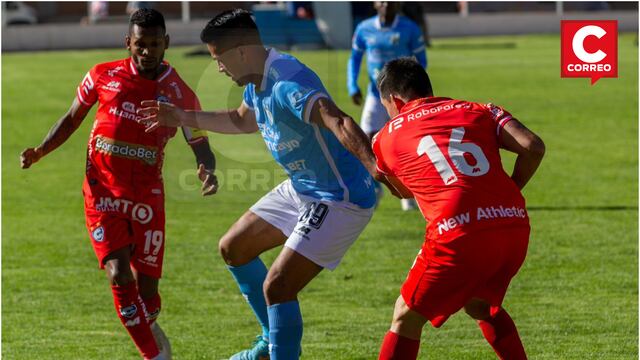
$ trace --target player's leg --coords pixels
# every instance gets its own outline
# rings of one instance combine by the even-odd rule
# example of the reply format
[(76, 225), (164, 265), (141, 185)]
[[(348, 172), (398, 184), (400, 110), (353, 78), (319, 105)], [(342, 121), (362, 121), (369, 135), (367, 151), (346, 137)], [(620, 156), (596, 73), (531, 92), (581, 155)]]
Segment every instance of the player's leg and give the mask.
[(269, 324), (270, 332), (271, 360), (278, 360), (299, 359), (300, 345), (302, 337), (303, 325), (299, 304), (296, 296), (323, 268), (290, 248), (284, 247), (282, 251), (271, 267), (264, 284), (264, 291), (268, 304)]
[[(373, 95), (367, 94), (363, 108), (360, 124), (363, 131), (368, 137), (371, 140), (376, 133), (383, 127), (389, 119), (388, 115), (385, 110), (380, 101), (380, 99)], [(384, 194), (383, 185), (376, 181), (374, 183), (377, 202), (378, 204)]]
[(394, 307), (394, 313), (391, 327), (385, 336), (379, 355), (379, 359), (390, 360), (411, 360), (417, 358), (422, 330), (427, 320), (426, 318), (417, 312), (410, 309), (405, 302), (401, 295), (399, 296)]
[(131, 260), (131, 264), (141, 297), (145, 307), (145, 313), (155, 340), (163, 358), (171, 360), (171, 345), (166, 335), (156, 320), (161, 312), (161, 297), (158, 290), (158, 285), (162, 272), (165, 244), (165, 225), (164, 196), (160, 194), (153, 194), (146, 197), (144, 201), (133, 206), (138, 211), (132, 211), (132, 227), (135, 246)]
[[(516, 275), (525, 259), (527, 250), (530, 230), (528, 226), (492, 230), (484, 235), (485, 239), (480, 242), (502, 251), (493, 251), (493, 255), (490, 260), (492, 264), (501, 264), (488, 279), (474, 297), (466, 303), (464, 308), (466, 313), (477, 321), (484, 336), (496, 353), (502, 359), (526, 359), (526, 354), (515, 324), (505, 309), (500, 306), (506, 293), (512, 278)], [(490, 264), (485, 264), (484, 268), (488, 268)]]
[(156, 320), (157, 320), (161, 310), (161, 298), (158, 290), (159, 280), (158, 278), (146, 275), (134, 270), (134, 274), (138, 285), (139, 292), (146, 309), (147, 319), (150, 325), (151, 330), (157, 345), (160, 351), (167, 359), (171, 359), (172, 354), (170, 341)]
[(116, 309), (118, 316), (142, 355), (146, 359), (155, 359), (160, 353), (159, 349), (153, 336), (144, 309), (144, 305), (140, 296), (134, 276), (130, 266), (130, 258), (131, 248), (127, 246), (110, 253), (103, 259), (106, 274), (110, 281)]
[(364, 229), (372, 217), (373, 209), (363, 209), (355, 205), (346, 203), (323, 202), (315, 199), (294, 194), (299, 207), (299, 213), (292, 217), (297, 222), (282, 251), (272, 266), (265, 282), (265, 294), (269, 308), (270, 340), (272, 348), (271, 357), (277, 360), (298, 358), (303, 328), (303, 324), (297, 297), (298, 293), (324, 268), (332, 270), (336, 268), (346, 252)]
[(219, 251), (245, 299), (253, 311), (262, 329), (262, 334), (257, 337), (251, 349), (242, 351), (234, 355), (231, 360), (268, 358), (269, 321), (267, 307), (263, 291), (263, 286), (267, 273), (267, 268), (259, 257), (260, 254), (270, 249), (283, 244), (294, 225), (297, 212), (294, 200), (290, 198), (285, 181), (262, 198), (234, 224), (220, 240), (219, 245)]
[(492, 347), (500, 359), (507, 360), (520, 360), (527, 359), (526, 354), (514, 322), (504, 308), (500, 308), (497, 312), (492, 315), (490, 309), (490, 304), (483, 300), (475, 298), (469, 301), (464, 308), (465, 312), (471, 317), (476, 320), (485, 338)]

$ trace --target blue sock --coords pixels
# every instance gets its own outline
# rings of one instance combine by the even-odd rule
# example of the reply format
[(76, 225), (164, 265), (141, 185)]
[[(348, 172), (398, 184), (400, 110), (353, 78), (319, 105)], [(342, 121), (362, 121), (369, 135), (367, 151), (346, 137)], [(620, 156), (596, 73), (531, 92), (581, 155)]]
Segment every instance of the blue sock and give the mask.
[(262, 328), (264, 338), (269, 340), (269, 322), (266, 302), (264, 297), (263, 288), (263, 284), (267, 274), (267, 268), (258, 256), (248, 263), (237, 267), (232, 266), (228, 266), (229, 271), (231, 272), (238, 285), (241, 292), (252, 309)]
[(294, 360), (299, 359), (300, 351), (300, 346), (303, 330), (303, 323), (298, 301), (290, 301), (285, 303), (275, 304), (268, 307), (270, 335), (270, 356), (271, 360)]

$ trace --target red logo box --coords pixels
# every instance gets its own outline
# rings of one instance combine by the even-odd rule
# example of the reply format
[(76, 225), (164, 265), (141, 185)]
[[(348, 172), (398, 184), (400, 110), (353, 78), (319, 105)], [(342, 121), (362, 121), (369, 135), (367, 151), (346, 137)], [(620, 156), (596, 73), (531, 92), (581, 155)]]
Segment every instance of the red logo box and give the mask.
[(561, 20), (561, 78), (573, 78), (582, 77), (591, 78), (592, 85), (602, 77), (618, 78), (618, 49), (617, 20)]

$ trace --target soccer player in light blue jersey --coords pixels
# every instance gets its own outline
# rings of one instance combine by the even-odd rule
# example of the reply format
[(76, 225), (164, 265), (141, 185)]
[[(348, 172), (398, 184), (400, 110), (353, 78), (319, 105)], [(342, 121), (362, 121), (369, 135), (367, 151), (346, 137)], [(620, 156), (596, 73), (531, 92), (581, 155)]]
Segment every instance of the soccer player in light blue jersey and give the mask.
[[(398, 14), (400, 3), (394, 2), (374, 2), (377, 15), (361, 22), (356, 28), (353, 36), (351, 56), (348, 63), (347, 78), (347, 85), (349, 94), (355, 105), (362, 105), (362, 94), (357, 82), (363, 55), (367, 54), (367, 68), (369, 83), (360, 124), (365, 133), (371, 138), (385, 125), (389, 118), (381, 102), (379, 93), (375, 85), (379, 72), (388, 61), (401, 57), (414, 56), (421, 65), (426, 69), (427, 61), (425, 45), (422, 30), (417, 24), (405, 17)], [(411, 210), (416, 208), (415, 201), (411, 199), (401, 199), (403, 210)], [(381, 197), (382, 188), (377, 184), (377, 192)]]
[[(184, 111), (170, 104), (154, 101), (144, 101), (141, 112), (150, 132), (158, 126), (179, 126), (183, 124), (197, 124), (201, 129), (230, 134), (261, 132), (267, 147), (276, 161), (290, 177), (259, 200), (222, 237), (219, 244), (220, 252), (242, 293), (253, 310), (262, 329), (252, 348), (234, 355), (231, 359), (299, 359), (303, 326), (297, 295), (324, 267), (333, 270), (370, 220), (375, 202), (373, 178), (381, 178), (377, 173), (374, 156), (367, 137), (354, 121), (337, 107), (315, 73), (295, 58), (264, 47), (250, 12), (238, 9), (220, 13), (205, 26), (201, 36), (218, 68), (240, 86), (245, 86), (243, 101), (237, 109), (210, 112)], [(285, 245), (269, 271), (259, 257), (260, 253), (281, 245)]]

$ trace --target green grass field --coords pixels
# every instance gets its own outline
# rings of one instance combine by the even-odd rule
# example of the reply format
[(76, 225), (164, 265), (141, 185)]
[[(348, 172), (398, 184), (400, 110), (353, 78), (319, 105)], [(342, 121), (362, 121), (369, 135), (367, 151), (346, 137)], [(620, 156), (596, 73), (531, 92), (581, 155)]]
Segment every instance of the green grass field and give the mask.
[[(504, 303), (516, 322), (531, 359), (637, 359), (638, 350), (638, 59), (637, 34), (622, 34), (619, 39), (619, 79), (602, 79), (593, 87), (587, 79), (560, 79), (558, 35), (451, 39), (437, 39), (429, 54), (429, 69), (436, 94), (475, 101), (492, 102), (504, 106), (545, 140), (548, 152), (539, 172), (525, 190), (533, 229), (528, 256)], [(86, 145), (94, 111), (67, 143), (28, 171), (19, 169), (19, 153), (25, 147), (37, 145), (74, 98), (76, 85), (93, 64), (126, 56), (124, 49), (2, 54), (2, 358), (9, 359), (135, 359), (138, 354), (115, 315), (107, 280), (98, 267), (85, 229), (81, 193)], [(162, 326), (172, 341), (175, 359), (222, 359), (248, 345), (259, 329), (217, 252), (217, 240), (240, 214), (283, 178), (258, 135), (228, 136), (213, 134), (209, 138), (218, 157), (218, 170), (224, 183), (218, 196), (203, 199), (195, 186), (193, 155), (179, 136), (168, 145), (164, 172), (167, 192), (167, 246), (161, 291), (163, 298)], [(300, 296), (305, 325), (303, 343), (304, 359), (374, 359), (388, 325), (400, 286), (423, 240), (424, 222), (418, 213), (401, 213), (398, 202), (387, 195), (370, 224), (335, 272), (323, 272)], [(476, 325), (464, 314), (456, 314), (440, 329), (425, 328), (420, 359), (495, 359)], [(237, 105), (242, 91), (216, 72), (207, 57), (186, 57), (187, 48), (171, 49), (166, 56), (198, 93), (206, 110)], [(350, 103), (345, 88), (346, 51), (316, 51), (294, 53), (320, 75), (337, 103), (358, 120), (361, 110)], [(269, 264), (278, 253), (274, 250), (262, 257)], [(513, 156), (504, 153), (504, 166), (512, 166)]]

